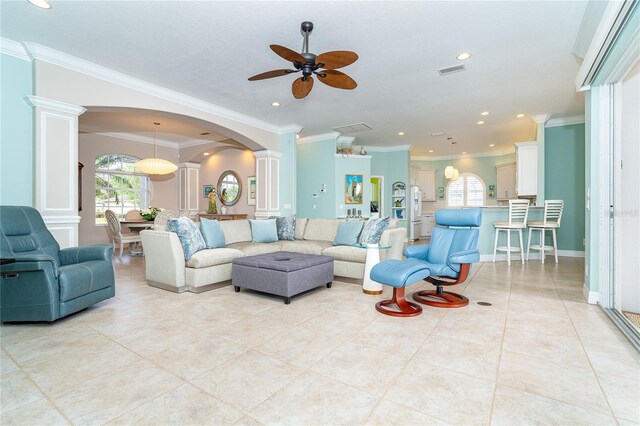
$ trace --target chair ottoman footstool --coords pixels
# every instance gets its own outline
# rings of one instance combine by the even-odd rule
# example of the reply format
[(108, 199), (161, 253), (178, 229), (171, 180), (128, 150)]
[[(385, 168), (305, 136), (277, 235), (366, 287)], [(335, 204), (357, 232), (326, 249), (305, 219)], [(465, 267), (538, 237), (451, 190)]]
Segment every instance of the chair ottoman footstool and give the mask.
[(376, 304), (376, 310), (386, 315), (402, 317), (416, 316), (422, 314), (422, 308), (419, 304), (405, 300), (405, 288), (406, 286), (422, 280), (429, 276), (431, 272), (423, 263), (410, 259), (403, 261), (391, 259), (384, 261), (373, 267), (371, 274), (371, 279), (386, 285), (393, 287), (393, 295), (391, 300), (381, 301)]

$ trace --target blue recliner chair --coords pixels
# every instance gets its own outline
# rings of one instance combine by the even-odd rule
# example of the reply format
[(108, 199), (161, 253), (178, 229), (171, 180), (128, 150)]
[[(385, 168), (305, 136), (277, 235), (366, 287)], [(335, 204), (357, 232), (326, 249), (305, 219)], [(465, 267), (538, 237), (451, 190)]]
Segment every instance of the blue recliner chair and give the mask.
[(33, 208), (20, 206), (0, 206), (0, 254), (3, 262), (0, 268), (0, 321), (5, 322), (42, 321), (53, 321), (83, 309), (115, 295), (115, 279), (112, 261), (113, 246), (109, 244), (61, 249), (58, 244), (46, 227), (39, 212)]
[[(405, 247), (403, 253), (408, 259), (404, 261), (394, 260), (387, 260), (375, 266), (371, 272), (371, 279), (394, 287), (393, 299), (376, 304), (376, 308), (379, 312), (394, 316), (412, 316), (419, 315), (423, 309), (419, 305), (405, 300), (404, 293), (405, 287), (423, 279), (435, 285), (436, 290), (426, 290), (414, 293), (411, 297), (417, 302), (432, 306), (452, 308), (466, 306), (469, 302), (467, 298), (459, 294), (443, 291), (443, 286), (459, 284), (466, 280), (472, 263), (479, 261), (480, 257), (477, 245), (482, 215), (481, 209), (451, 209), (436, 211), (436, 227), (432, 230), (431, 244), (409, 246)], [(398, 309), (387, 309), (388, 305)]]

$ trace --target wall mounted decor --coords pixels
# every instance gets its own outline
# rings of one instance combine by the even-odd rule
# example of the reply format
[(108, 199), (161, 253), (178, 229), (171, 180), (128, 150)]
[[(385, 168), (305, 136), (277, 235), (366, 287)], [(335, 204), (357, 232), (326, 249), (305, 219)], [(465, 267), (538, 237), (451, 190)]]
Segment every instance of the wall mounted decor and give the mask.
[(345, 177), (345, 204), (363, 204), (363, 175), (359, 174), (358, 175), (347, 174)]
[(203, 185), (203, 198), (208, 198), (210, 193), (213, 189), (213, 185)]
[(247, 178), (247, 204), (250, 205), (256, 205), (256, 178), (255, 176), (251, 176)]

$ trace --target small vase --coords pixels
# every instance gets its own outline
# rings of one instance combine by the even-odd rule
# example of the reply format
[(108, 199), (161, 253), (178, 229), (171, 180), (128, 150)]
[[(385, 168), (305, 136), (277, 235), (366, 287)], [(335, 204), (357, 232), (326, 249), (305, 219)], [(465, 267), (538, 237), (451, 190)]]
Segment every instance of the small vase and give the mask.
[(224, 214), (222, 215), (226, 214), (227, 210), (228, 209), (224, 206), (221, 206), (220, 209), (221, 214)]

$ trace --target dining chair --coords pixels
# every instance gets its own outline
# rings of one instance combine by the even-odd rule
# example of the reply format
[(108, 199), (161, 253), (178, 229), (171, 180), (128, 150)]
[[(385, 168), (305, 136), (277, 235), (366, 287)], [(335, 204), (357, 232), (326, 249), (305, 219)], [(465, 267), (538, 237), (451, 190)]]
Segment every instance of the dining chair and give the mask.
[(114, 251), (118, 242), (119, 246), (119, 255), (118, 257), (122, 258), (124, 243), (126, 243), (130, 245), (136, 243), (141, 243), (142, 240), (139, 234), (132, 232), (123, 234), (121, 225), (119, 220), (117, 216), (114, 212), (110, 210), (105, 210), (105, 216), (107, 220), (109, 230), (111, 234)]
[(139, 210), (131, 210), (126, 213), (125, 218), (126, 221), (141, 221), (145, 219), (141, 216), (141, 215)]
[(154, 221), (153, 230), (166, 230), (167, 223), (169, 219), (177, 218), (181, 215), (177, 212), (172, 210), (163, 210), (156, 215)]

